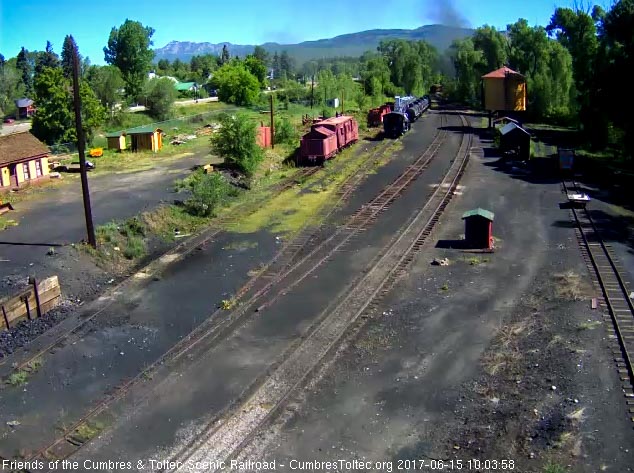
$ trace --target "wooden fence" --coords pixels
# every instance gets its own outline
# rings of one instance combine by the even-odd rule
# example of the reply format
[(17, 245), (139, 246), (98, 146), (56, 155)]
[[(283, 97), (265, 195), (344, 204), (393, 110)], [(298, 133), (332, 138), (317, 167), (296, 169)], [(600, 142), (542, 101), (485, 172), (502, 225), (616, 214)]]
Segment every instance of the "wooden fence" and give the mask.
[(61, 290), (57, 276), (53, 276), (37, 282), (33, 277), (29, 281), (29, 288), (24, 290), (15, 296), (0, 299), (0, 330), (6, 330), (12, 327), (22, 319), (32, 319), (40, 317), (58, 305), (61, 300)]

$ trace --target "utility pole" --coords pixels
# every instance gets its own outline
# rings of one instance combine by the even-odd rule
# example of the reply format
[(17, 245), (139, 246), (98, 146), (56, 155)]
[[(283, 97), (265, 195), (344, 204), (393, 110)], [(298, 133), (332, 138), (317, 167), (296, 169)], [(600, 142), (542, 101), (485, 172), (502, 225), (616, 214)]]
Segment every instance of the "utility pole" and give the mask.
[(269, 94), (270, 100), (270, 119), (271, 139), (271, 147), (273, 150), (274, 146), (274, 102), (273, 93)]
[(341, 94), (342, 96), (342, 104), (341, 102), (342, 115), (345, 114), (345, 108), (344, 104), (345, 90), (342, 90)]
[(311, 88), (311, 110), (313, 109), (314, 101), (314, 74), (312, 75)]
[(81, 105), (79, 89), (79, 60), (77, 47), (75, 43), (73, 54), (73, 81), (74, 103), (75, 116), (77, 140), (77, 144), (79, 156), (82, 190), (88, 243), (94, 248), (96, 248), (96, 240), (90, 201), (85, 154), (85, 139), (82, 125), (81, 112)]

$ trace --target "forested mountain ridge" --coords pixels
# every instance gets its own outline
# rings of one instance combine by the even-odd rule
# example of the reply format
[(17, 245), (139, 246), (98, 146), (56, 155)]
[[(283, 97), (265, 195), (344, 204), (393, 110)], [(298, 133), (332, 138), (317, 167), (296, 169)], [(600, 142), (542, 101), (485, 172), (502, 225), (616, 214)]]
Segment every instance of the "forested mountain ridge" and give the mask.
[[(423, 40), (428, 42), (441, 52), (448, 48), (454, 40), (464, 38), (472, 35), (474, 30), (466, 28), (438, 25), (427, 25), (414, 29), (377, 29), (341, 35), (332, 38), (301, 42), (297, 44), (281, 44), (272, 42), (261, 44), (270, 53), (285, 50), (296, 60), (301, 63), (310, 59), (349, 56), (359, 56), (369, 50), (375, 50), (381, 40), (390, 39)], [(188, 61), (192, 56), (197, 55), (209, 54), (220, 55), (223, 47), (226, 44), (231, 55), (242, 57), (252, 53), (255, 45), (238, 45), (229, 43), (200, 43), (185, 41), (172, 41), (165, 46), (155, 49), (155, 61), (162, 59)]]

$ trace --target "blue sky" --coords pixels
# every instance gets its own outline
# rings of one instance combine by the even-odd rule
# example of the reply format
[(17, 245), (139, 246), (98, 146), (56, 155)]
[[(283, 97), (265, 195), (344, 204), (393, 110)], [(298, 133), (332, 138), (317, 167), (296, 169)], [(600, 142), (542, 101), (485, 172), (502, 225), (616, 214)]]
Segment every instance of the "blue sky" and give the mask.
[(171, 40), (204, 42), (229, 42), (241, 44), (258, 44), (269, 41), (288, 43), (324, 38), (373, 28), (413, 28), (426, 24), (452, 21), (476, 27), (486, 23), (502, 28), (521, 17), (526, 18), (530, 24), (547, 24), (555, 6), (569, 6), (573, 0), (456, 0), (449, 2), (438, 0), (322, 0), (315, 2), (296, 0), (209, 0), (200, 2), (165, 0), (0, 0), (0, 52), (7, 58), (17, 55), (22, 45), (29, 50), (43, 50), (47, 40), (51, 41), (55, 51), (59, 53), (66, 33), (74, 36), (83, 55), (89, 56), (93, 64), (103, 64), (103, 48), (106, 44), (111, 28), (119, 25), (129, 18), (153, 27), (156, 31), (153, 37), (154, 47), (162, 47)]

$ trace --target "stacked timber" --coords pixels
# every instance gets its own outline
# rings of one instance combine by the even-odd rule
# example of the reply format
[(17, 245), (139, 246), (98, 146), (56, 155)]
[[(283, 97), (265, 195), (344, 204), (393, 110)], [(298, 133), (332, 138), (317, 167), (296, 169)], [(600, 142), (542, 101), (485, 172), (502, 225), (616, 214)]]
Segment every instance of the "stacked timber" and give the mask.
[(12, 328), (20, 321), (24, 319), (33, 319), (42, 316), (57, 306), (61, 300), (61, 290), (57, 276), (52, 276), (40, 281), (30, 280), (29, 287), (16, 295), (0, 299), (0, 330), (6, 330)]

